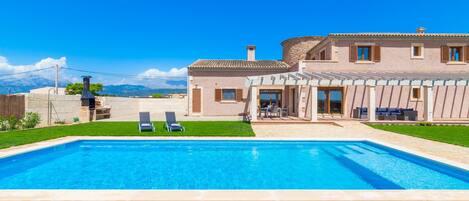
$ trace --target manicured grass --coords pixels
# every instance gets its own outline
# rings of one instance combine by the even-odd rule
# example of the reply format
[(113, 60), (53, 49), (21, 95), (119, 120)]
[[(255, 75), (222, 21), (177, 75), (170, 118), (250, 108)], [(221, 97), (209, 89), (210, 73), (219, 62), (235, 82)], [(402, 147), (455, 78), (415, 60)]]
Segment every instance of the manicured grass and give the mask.
[(369, 125), (375, 128), (393, 132), (408, 135), (427, 139), (452, 144), (469, 147), (469, 126), (442, 126), (436, 125), (430, 126), (408, 125)]
[(156, 132), (138, 132), (138, 122), (96, 122), (73, 125), (34, 129), (5, 132), (0, 132), (0, 149), (30, 143), (57, 138), (68, 136), (229, 136), (255, 136), (249, 123), (237, 121), (214, 121), (194, 122), (193, 121), (180, 123), (185, 127), (186, 132), (174, 132), (170, 133), (165, 130), (163, 122), (153, 122), (156, 128)]

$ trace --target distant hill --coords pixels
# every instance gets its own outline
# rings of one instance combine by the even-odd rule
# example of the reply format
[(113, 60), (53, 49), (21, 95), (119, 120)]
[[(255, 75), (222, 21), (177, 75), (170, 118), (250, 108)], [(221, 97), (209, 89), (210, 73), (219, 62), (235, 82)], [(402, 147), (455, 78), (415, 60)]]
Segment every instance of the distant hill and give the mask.
[(139, 85), (109, 85), (104, 87), (103, 91), (99, 93), (102, 94), (120, 96), (149, 96), (156, 93), (165, 94), (163, 95), (174, 93), (186, 93), (186, 89), (154, 89)]
[[(26, 78), (24, 79), (4, 79), (0, 80), (0, 94), (7, 94), (12, 93), (10, 94), (19, 93), (26, 93), (30, 91), (32, 89), (44, 87), (49, 86), (55, 86), (55, 82), (44, 78)], [(61, 87), (65, 87), (67, 83), (63, 82), (62, 82), (58, 84)]]
[[(123, 85), (105, 85), (103, 91), (99, 93), (108, 95), (128, 97), (129, 96), (149, 96), (155, 93), (165, 94), (176, 93), (186, 93), (186, 89), (155, 89), (147, 87), (140, 85), (130, 85), (127, 84)], [(54, 86), (55, 85), (54, 81), (42, 78), (29, 78), (25, 79), (6, 79), (0, 80), (0, 94), (4, 94), (27, 93), (32, 89), (50, 86)], [(67, 83), (65, 82), (59, 83), (59, 87), (66, 87)], [(178, 84), (185, 84), (185, 82), (177, 83)]]

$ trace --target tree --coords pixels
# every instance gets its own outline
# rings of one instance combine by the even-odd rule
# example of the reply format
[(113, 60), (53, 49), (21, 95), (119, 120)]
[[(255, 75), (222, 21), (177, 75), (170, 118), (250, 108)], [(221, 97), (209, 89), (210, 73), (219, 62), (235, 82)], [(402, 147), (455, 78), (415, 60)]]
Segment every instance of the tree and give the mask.
[(154, 98), (163, 98), (163, 94), (159, 93), (156, 93), (151, 95), (153, 99)]
[[(66, 86), (66, 93), (70, 95), (81, 94), (83, 90), (83, 83), (71, 83)], [(100, 95), (97, 93), (103, 90), (103, 84), (100, 83), (90, 84), (90, 92), (94, 95)]]

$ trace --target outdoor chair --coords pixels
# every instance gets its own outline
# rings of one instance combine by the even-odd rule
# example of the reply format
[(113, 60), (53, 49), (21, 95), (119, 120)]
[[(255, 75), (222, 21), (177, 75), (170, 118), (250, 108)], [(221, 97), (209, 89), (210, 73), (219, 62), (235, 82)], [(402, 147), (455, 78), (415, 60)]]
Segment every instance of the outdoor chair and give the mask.
[(149, 112), (139, 112), (139, 125), (138, 123), (139, 132), (146, 131), (155, 131), (155, 128), (152, 122), (151, 123), (150, 114)]
[(165, 112), (166, 121), (165, 126), (168, 132), (177, 131), (184, 131), (185, 129), (181, 124), (177, 122), (175, 112)]

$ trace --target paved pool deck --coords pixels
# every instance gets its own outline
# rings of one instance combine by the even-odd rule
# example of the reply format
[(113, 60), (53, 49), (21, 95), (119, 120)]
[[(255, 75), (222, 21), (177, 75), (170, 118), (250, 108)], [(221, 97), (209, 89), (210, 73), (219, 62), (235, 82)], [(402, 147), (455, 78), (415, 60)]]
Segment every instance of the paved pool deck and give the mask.
[[(85, 200), (89, 201), (116, 200), (238, 200), (287, 200), (342, 201), (346, 200), (387, 201), (391, 200), (432, 201), (440, 200), (465, 201), (469, 200), (469, 190), (235, 190), (231, 191), (225, 190), (0, 190), (0, 200), (14, 201), (19, 200)], [(374, 129), (358, 122), (345, 121), (336, 123), (340, 126), (327, 124), (266, 124), (252, 125), (257, 137), (244, 137), (240, 138), (222, 137), (67, 137), (51, 140), (0, 150), (0, 158), (20, 153), (77, 140), (92, 139), (131, 139), (140, 140), (149, 139), (182, 140), (192, 139), (203, 140), (225, 140), (229, 139), (260, 140), (368, 140), (405, 151), (443, 162), (469, 170), (469, 148), (412, 137)]]

